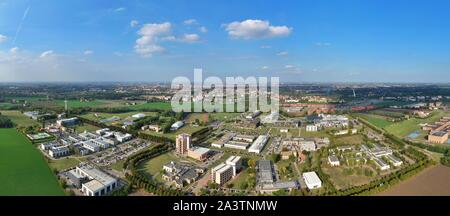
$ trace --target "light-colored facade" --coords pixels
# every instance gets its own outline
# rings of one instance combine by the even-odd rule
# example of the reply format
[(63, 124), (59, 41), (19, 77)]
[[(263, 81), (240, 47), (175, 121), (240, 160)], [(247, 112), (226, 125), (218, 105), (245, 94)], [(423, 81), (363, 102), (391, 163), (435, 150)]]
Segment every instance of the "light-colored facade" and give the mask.
[(319, 178), (315, 172), (307, 172), (302, 174), (303, 178), (308, 189), (313, 190), (311, 189), (316, 189), (321, 188), (322, 184), (321, 180)]
[(116, 179), (101, 171), (91, 166), (86, 164), (81, 165), (76, 167), (75, 171), (78, 175), (83, 177), (87, 177), (90, 181), (83, 183), (81, 189), (83, 193), (87, 196), (102, 196), (107, 194), (114, 190), (118, 185), (117, 179)]
[(233, 176), (233, 167), (227, 164), (223, 163), (222, 163), (217, 166), (211, 169), (211, 181), (219, 185), (222, 185), (229, 181)]
[(191, 139), (192, 139), (190, 135), (188, 134), (178, 134), (176, 138), (176, 152), (179, 154), (183, 154), (181, 155), (187, 154), (189, 149), (190, 149), (191, 145)]
[(262, 151), (264, 147), (267, 143), (269, 139), (270, 138), (266, 135), (260, 135), (253, 143), (248, 150), (248, 152), (253, 153), (260, 154)]

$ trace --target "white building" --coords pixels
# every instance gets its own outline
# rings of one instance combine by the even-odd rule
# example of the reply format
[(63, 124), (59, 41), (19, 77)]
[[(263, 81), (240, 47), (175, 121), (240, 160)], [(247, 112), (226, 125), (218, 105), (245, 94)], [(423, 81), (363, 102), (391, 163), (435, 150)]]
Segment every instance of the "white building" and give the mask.
[(242, 160), (240, 156), (232, 156), (228, 158), (225, 163), (228, 165), (232, 166), (233, 170), (233, 177), (235, 177), (237, 173), (242, 167)]
[(114, 133), (114, 135), (118, 142), (119, 141), (121, 143), (128, 141), (132, 139), (132, 135), (127, 133), (125, 134), (119, 132), (115, 132), (117, 133)]
[(105, 133), (110, 131), (110, 129), (108, 128), (102, 128), (104, 129), (100, 129), (96, 131), (96, 135), (97, 134), (101, 136), (103, 136)]
[(340, 162), (337, 156), (333, 155), (332, 155), (328, 157), (328, 163), (332, 166), (340, 166)]
[(322, 184), (321, 180), (319, 178), (315, 172), (307, 172), (302, 174), (303, 178), (308, 189), (313, 190), (311, 189), (316, 189), (321, 188)]
[(280, 133), (288, 133), (289, 129), (280, 129)]
[(90, 181), (82, 184), (82, 192), (87, 196), (100, 196), (105, 195), (115, 189), (118, 185), (117, 179), (116, 179), (101, 171), (93, 167), (86, 164), (82, 164), (76, 167), (75, 172), (79, 175), (83, 177), (87, 177)]
[(393, 165), (396, 167), (401, 166), (403, 163), (403, 161), (402, 161), (396, 157), (392, 155), (387, 155), (389, 156), (386, 156), (392, 164)]
[(178, 130), (179, 129), (184, 126), (184, 122), (182, 121), (179, 121), (175, 122), (175, 123), (171, 125), (171, 130), (174, 131)]
[(66, 146), (60, 146), (56, 147), (52, 147), (49, 151), (49, 155), (53, 158), (58, 158), (69, 155), (70, 153), (70, 149)]
[(92, 152), (97, 152), (101, 149), (100, 148), (96, 143), (92, 142), (92, 140), (88, 140), (88, 141), (83, 142), (82, 147), (83, 145), (83, 148), (87, 149)]
[(142, 113), (140, 113), (132, 115), (132, 117), (137, 119), (145, 117), (146, 115)]
[(306, 127), (306, 131), (309, 132), (317, 132), (318, 130), (318, 126), (314, 125), (307, 125)]
[(229, 181), (233, 176), (233, 167), (230, 165), (223, 163), (222, 163), (217, 166), (211, 169), (211, 181), (219, 185), (222, 185)]
[(390, 165), (386, 163), (386, 162), (379, 158), (374, 157), (372, 158), (376, 164), (382, 171), (390, 169)]
[(267, 135), (260, 135), (253, 143), (248, 150), (248, 152), (253, 153), (260, 154), (264, 147), (267, 143), (269, 138)]
[(303, 140), (298, 142), (300, 147), (300, 150), (303, 151), (316, 151), (317, 147), (315, 141), (305, 140)]

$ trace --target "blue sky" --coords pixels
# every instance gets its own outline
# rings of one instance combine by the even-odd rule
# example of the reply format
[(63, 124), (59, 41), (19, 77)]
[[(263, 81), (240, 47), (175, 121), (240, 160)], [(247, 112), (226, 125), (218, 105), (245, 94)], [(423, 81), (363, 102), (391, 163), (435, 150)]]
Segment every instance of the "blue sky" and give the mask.
[(450, 82), (450, 1), (376, 0), (323, 0), (293, 1), (197, 0), (193, 1), (171, 0), (150, 1), (144, 0), (113, 1), (109, 0), (0, 0), (0, 81), (169, 81), (180, 75), (191, 76), (194, 68), (203, 68), (206, 76), (279, 76), (282, 82), (292, 81), (307, 82)]

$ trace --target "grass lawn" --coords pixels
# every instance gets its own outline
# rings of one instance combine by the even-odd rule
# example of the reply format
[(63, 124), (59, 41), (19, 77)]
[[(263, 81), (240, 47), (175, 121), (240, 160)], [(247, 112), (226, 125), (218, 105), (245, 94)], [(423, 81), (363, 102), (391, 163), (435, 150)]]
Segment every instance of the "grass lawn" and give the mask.
[(119, 161), (115, 163), (110, 165), (110, 168), (120, 172), (123, 170), (123, 165), (125, 161), (126, 160), (123, 160)]
[(64, 193), (51, 169), (50, 169), (40, 152), (21, 134), (14, 129), (0, 129), (0, 170), (1, 176), (0, 191), (0, 195), (58, 195), (62, 196)]
[(230, 182), (234, 185), (233, 186), (232, 188), (237, 189), (241, 189), (241, 185), (248, 181), (248, 179), (250, 176), (249, 168), (248, 170), (247, 168), (240, 172), (237, 177), (233, 180)]
[(210, 117), (211, 115), (212, 119), (222, 121), (230, 120), (234, 119), (242, 114), (243, 113), (230, 113), (224, 112), (222, 113), (210, 113)]
[(48, 162), (49, 166), (53, 169), (55, 169), (59, 171), (67, 169), (73, 167), (77, 166), (80, 162), (78, 159), (72, 158), (62, 158), (64, 159), (53, 160), (49, 160)]
[(75, 127), (75, 129), (77, 133), (81, 133), (85, 131), (92, 132), (96, 131), (96, 130), (100, 129), (99, 127), (92, 125), (84, 123), (83, 125), (79, 125)]
[(209, 118), (208, 119), (209, 114), (207, 113), (190, 113), (186, 121), (188, 123), (194, 123), (197, 118), (200, 122), (208, 122)]
[(338, 137), (334, 139), (333, 145), (353, 145), (362, 144), (364, 140), (363, 139), (362, 135), (356, 134), (357, 135), (352, 135), (348, 136)]
[(143, 163), (139, 166), (138, 171), (141, 171), (157, 180), (162, 182), (161, 176), (162, 166), (172, 161), (178, 162), (179, 158), (174, 155), (172, 152), (161, 155), (160, 155), (147, 161)]
[(384, 128), (394, 123), (390, 121), (381, 116), (370, 114), (357, 114), (356, 116), (360, 117), (367, 121), (373, 125), (380, 128)]
[(165, 137), (175, 140), (176, 136), (176, 135), (184, 133), (191, 134), (204, 128), (205, 127), (197, 126), (199, 127), (195, 127), (188, 125), (186, 125), (184, 126), (178, 130), (173, 132), (162, 134), (164, 133), (158, 133), (154, 131), (143, 131), (142, 133), (150, 134), (156, 136)]
[(450, 116), (450, 112), (439, 111), (435, 111), (430, 117), (424, 119), (414, 118), (413, 118), (396, 123), (390, 125), (385, 128), (388, 132), (400, 137), (405, 137), (414, 132), (415, 131), (420, 131), (421, 129), (419, 125), (419, 124), (426, 123), (433, 123), (439, 120), (441, 117), (446, 116)]
[(130, 108), (130, 109), (138, 111), (139, 110), (153, 109), (164, 110), (172, 110), (171, 103), (167, 102), (150, 102), (148, 103), (146, 102), (135, 105), (129, 106), (127, 107)]
[[(95, 100), (86, 102), (82, 102), (79, 100), (67, 100), (67, 104), (69, 108), (73, 108), (88, 107), (93, 107), (100, 106), (106, 104), (106, 102), (99, 100)], [(56, 100), (54, 101), (57, 105), (65, 107), (65, 103), (64, 100)]]
[(23, 126), (25, 127), (38, 125), (39, 127), (40, 123), (24, 115), (19, 111), (0, 111), (1, 114), (9, 118), (18, 126)]

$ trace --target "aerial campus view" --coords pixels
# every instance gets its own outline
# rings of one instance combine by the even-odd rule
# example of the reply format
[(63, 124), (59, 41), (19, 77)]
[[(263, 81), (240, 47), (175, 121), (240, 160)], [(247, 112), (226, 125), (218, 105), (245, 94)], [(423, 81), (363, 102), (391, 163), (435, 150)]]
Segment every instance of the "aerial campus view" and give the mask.
[(112, 1), (0, 0), (0, 196), (356, 196), (450, 196), (450, 42), (449, 1), (264, 1), (186, 1), (180, 0), (158, 1)]

